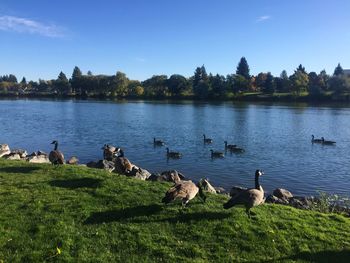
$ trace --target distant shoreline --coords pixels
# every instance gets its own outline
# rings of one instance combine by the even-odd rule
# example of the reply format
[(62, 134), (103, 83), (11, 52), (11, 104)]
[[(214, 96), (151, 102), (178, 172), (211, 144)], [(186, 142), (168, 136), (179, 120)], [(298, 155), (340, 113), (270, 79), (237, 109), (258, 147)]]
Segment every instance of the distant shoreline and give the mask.
[(43, 98), (66, 99), (84, 99), (115, 100), (123, 99), (130, 100), (144, 100), (167, 101), (173, 101), (184, 100), (197, 101), (220, 102), (227, 102), (231, 101), (236, 102), (294, 102), (317, 103), (350, 103), (350, 94), (342, 94), (337, 96), (333, 95), (325, 95), (323, 94), (318, 96), (302, 95), (293, 95), (289, 93), (264, 94), (260, 93), (244, 93), (238, 94), (230, 98), (212, 98), (200, 99), (193, 96), (158, 97), (152, 96), (126, 96), (122, 97), (116, 96), (108, 96), (101, 94), (82, 95), (74, 94), (63, 94), (39, 93), (21, 93), (16, 92), (14, 93), (0, 93), (0, 98), (16, 98), (20, 99), (25, 98)]

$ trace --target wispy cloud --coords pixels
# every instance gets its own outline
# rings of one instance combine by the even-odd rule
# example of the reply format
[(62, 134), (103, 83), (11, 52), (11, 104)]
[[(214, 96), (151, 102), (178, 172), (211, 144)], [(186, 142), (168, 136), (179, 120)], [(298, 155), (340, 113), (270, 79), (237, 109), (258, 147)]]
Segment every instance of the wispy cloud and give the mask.
[(55, 25), (51, 24), (45, 24), (40, 22), (25, 18), (10, 16), (4, 15), (6, 16), (0, 16), (0, 30), (9, 31), (13, 31), (17, 32), (24, 33), (38, 34), (43, 36), (55, 38), (64, 37), (64, 29)]
[(259, 18), (255, 21), (258, 22), (263, 22), (267, 20), (270, 20), (271, 18), (272, 17), (268, 15), (264, 15), (264, 16), (257, 17)]
[(146, 59), (141, 57), (137, 57), (134, 59), (138, 62), (146, 62)]

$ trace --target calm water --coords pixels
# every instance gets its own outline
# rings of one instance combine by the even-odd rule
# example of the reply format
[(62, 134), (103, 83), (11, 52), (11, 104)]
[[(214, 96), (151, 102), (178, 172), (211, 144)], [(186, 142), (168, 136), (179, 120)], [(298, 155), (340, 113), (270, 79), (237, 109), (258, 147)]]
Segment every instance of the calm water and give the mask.
[[(319, 190), (350, 196), (350, 108), (342, 107), (314, 107), (303, 105), (235, 104), (231, 103), (210, 104), (186, 102), (180, 103), (146, 102), (55, 101), (43, 100), (0, 100), (0, 143), (8, 143), (11, 148), (23, 148), (30, 152), (41, 149), (48, 152), (52, 149), (50, 142), (55, 139), (60, 142), (59, 147), (67, 157), (77, 155), (82, 163), (103, 158), (101, 148), (106, 143), (124, 147), (126, 155), (132, 162), (152, 172), (159, 172), (170, 169), (177, 169), (192, 179), (208, 178), (214, 185), (228, 188), (233, 185), (239, 185), (253, 187), (254, 171), (259, 168), (266, 172), (261, 182), (265, 190), (270, 191), (277, 187), (286, 188), (298, 195), (314, 194)], [(232, 144), (236, 144), (246, 149), (244, 154), (227, 154), (224, 159), (211, 160), (210, 149), (224, 151), (224, 139)], [(183, 159), (167, 161), (164, 147), (153, 148), (153, 136), (165, 140), (170, 150), (183, 152)], [(318, 138), (323, 136), (327, 139), (337, 141), (337, 146), (324, 146), (311, 143), (311, 133)], [(202, 133), (215, 140), (212, 145), (203, 145)]]

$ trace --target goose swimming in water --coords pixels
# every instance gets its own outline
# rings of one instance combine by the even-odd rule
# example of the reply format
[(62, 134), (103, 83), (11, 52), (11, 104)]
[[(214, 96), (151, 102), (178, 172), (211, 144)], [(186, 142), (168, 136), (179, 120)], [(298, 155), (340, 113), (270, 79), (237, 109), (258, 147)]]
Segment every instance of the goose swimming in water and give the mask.
[(263, 175), (264, 173), (260, 170), (256, 170), (255, 175), (255, 188), (248, 189), (237, 192), (228, 202), (223, 205), (224, 209), (227, 209), (232, 207), (236, 205), (244, 205), (246, 209), (246, 213), (250, 219), (250, 209), (255, 206), (257, 206), (263, 203), (264, 201), (264, 191), (262, 187), (259, 183), (259, 177)]
[(176, 199), (182, 199), (182, 204), (184, 208), (188, 203), (191, 200), (199, 193), (200, 198), (205, 202), (206, 198), (205, 193), (204, 195), (202, 187), (200, 184), (196, 185), (191, 181), (180, 181), (180, 182), (176, 184), (167, 191), (163, 199), (162, 200), (163, 203), (167, 204), (175, 200)]
[(203, 139), (204, 143), (208, 143), (209, 144), (213, 142), (214, 141), (210, 138), (207, 138), (205, 134), (203, 134)]
[(168, 158), (181, 158), (182, 156), (183, 155), (179, 152), (177, 152), (169, 151), (169, 148), (166, 148), (167, 152), (167, 154), (166, 152)]
[(237, 145), (228, 144), (227, 141), (224, 141), (225, 145), (225, 149), (229, 149), (230, 150), (238, 147), (237, 146)]
[(154, 145), (159, 146), (164, 146), (165, 145), (164, 141), (160, 140), (156, 140), (156, 139), (155, 137), (153, 141)]
[(324, 139), (324, 137), (321, 137), (322, 143), (322, 144), (331, 145), (335, 144), (337, 142), (333, 141), (329, 141)]
[(64, 164), (64, 155), (58, 149), (58, 143), (56, 140), (51, 143), (55, 145), (54, 150), (49, 153), (49, 159), (52, 164), (56, 165), (60, 164)]
[(211, 150), (211, 157), (214, 158), (223, 158), (224, 157), (224, 153), (223, 152), (215, 151), (214, 152), (211, 148), (210, 152)]
[(322, 139), (315, 139), (313, 134), (312, 136), (311, 134), (312, 138), (311, 142), (314, 143), (322, 143)]

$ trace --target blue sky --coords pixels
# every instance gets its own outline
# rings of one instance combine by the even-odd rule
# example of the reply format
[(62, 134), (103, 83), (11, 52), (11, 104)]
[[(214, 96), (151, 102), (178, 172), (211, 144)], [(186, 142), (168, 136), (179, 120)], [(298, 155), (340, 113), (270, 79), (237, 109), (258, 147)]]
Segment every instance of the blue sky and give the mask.
[(270, 0), (248, 0), (244, 1), (224, 0), (158, 0), (92, 1), (0, 0), (0, 75), (14, 73), (19, 79), (23, 76), (31, 80), (56, 78), (61, 70), (70, 78), (74, 66), (78, 65), (85, 74), (89, 69), (95, 74), (114, 74), (118, 70), (126, 73), (129, 78), (143, 80), (157, 74), (181, 74), (187, 77), (192, 75), (196, 67), (204, 64), (208, 72), (226, 75), (234, 72), (240, 57), (246, 56), (252, 74), (269, 71), (278, 76), (284, 68), (290, 75), (301, 62), (308, 71), (319, 71), (324, 69), (331, 74), (339, 61), (344, 68), (350, 68), (350, 0), (296, 0), (292, 1)]

